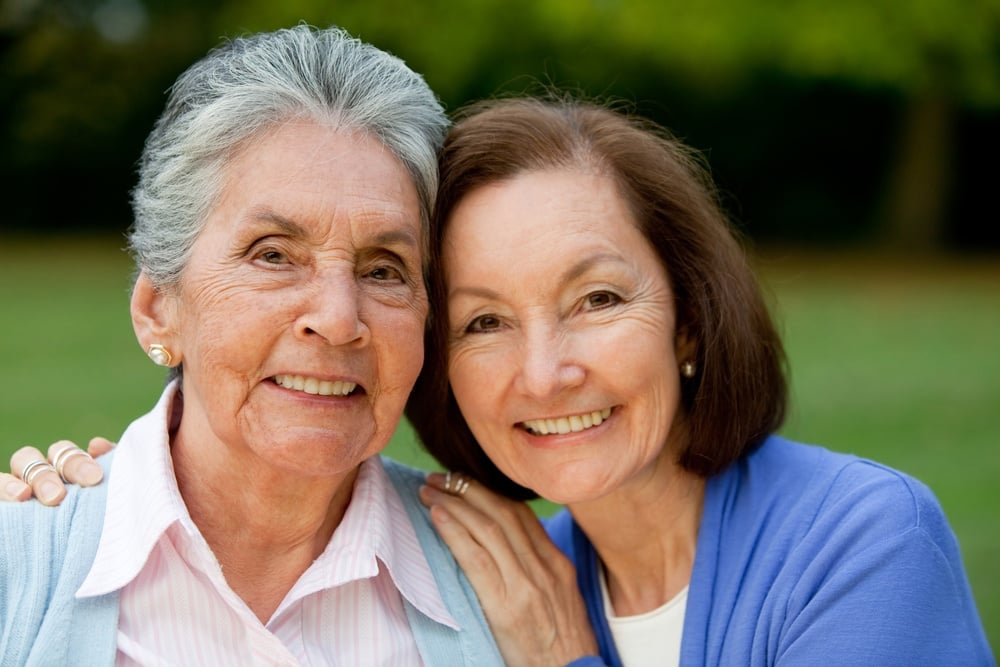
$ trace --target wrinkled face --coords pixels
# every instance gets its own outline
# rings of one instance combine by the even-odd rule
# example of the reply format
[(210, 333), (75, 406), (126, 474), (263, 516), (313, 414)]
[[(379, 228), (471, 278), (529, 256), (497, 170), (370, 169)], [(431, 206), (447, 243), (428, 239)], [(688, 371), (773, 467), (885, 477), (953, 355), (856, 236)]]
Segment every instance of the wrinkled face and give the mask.
[(650, 481), (659, 465), (673, 465), (677, 449), (668, 444), (680, 397), (678, 362), (675, 347), (675, 313), (668, 278), (650, 243), (644, 238), (611, 179), (575, 170), (531, 172), (475, 190), (460, 202), (449, 219), (444, 246), (450, 330), (449, 379), (459, 406), (479, 444), (505, 474), (546, 498), (563, 503), (585, 502)]
[(396, 426), (423, 360), (422, 335), (428, 306), (421, 271), (421, 226), (417, 192), (405, 167), (375, 139), (306, 122), (285, 124), (244, 148), (226, 166), (221, 196), (196, 242), (179, 286), (164, 298), (175, 350), (181, 353), (184, 370), (183, 433), (201, 439), (203, 447), (220, 442), (232, 454), (247, 455), (289, 472), (318, 475), (348, 471), (385, 446)]

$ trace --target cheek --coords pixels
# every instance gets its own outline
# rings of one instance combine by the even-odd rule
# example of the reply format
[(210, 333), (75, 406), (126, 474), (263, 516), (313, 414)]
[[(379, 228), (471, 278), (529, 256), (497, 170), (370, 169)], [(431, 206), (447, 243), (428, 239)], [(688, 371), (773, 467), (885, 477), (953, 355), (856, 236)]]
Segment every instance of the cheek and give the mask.
[[(480, 351), (474, 354), (466, 352), (453, 353), (449, 366), (449, 380), (456, 402), (463, 417), (473, 434), (480, 443), (492, 443), (499, 438), (489, 437), (490, 433), (504, 431), (508, 425), (505, 417), (504, 394), (511, 380), (511, 366), (496, 354), (484, 353)], [(503, 457), (503, 452), (493, 452), (484, 447), (491, 459), (494, 455)]]
[(425, 319), (420, 313), (409, 312), (385, 318), (380, 331), (372, 329), (372, 337), (376, 344), (381, 346), (381, 355), (384, 369), (389, 371), (389, 376), (382, 379), (384, 386), (402, 389), (408, 394), (414, 384), (423, 364), (424, 356), (423, 338)]

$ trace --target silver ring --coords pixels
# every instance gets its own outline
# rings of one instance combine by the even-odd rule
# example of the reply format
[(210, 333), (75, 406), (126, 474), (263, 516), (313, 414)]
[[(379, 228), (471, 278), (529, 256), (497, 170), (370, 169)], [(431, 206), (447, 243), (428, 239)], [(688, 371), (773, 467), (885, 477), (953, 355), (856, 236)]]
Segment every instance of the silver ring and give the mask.
[(68, 483), (69, 481), (65, 476), (64, 469), (67, 462), (71, 459), (78, 456), (85, 456), (93, 460), (91, 456), (85, 451), (74, 445), (67, 445), (58, 452), (52, 459), (52, 463), (56, 471), (64, 482)]
[(24, 482), (30, 486), (37, 475), (50, 470), (55, 472), (55, 468), (45, 459), (37, 459), (26, 465), (22, 471), (21, 478)]
[(470, 481), (465, 478), (459, 473), (452, 474), (451, 472), (447, 472), (445, 478), (444, 491), (452, 495), (460, 497), (464, 496), (470, 485)]

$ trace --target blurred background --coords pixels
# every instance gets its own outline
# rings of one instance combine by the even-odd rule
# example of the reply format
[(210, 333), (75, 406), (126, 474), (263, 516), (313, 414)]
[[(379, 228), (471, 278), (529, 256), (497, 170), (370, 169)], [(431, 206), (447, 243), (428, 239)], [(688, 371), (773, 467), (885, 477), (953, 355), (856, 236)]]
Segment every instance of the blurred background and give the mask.
[[(224, 38), (298, 23), (336, 25), (399, 56), (425, 77), (450, 111), (473, 99), (550, 85), (620, 102), (662, 124), (706, 155), (735, 225), (746, 235), (785, 335), (792, 367), (794, 407), (786, 435), (874, 458), (918, 476), (935, 490), (956, 530), (992, 646), (1000, 644), (1000, 486), (1000, 219), (994, 207), (1000, 148), (1000, 0), (726, 0), (631, 2), (624, 0), (283, 0), (0, 0), (0, 181), (4, 190), (0, 229), (0, 368), (0, 461), (18, 446), (100, 434), (117, 437), (129, 420), (150, 408), (163, 380), (134, 343), (127, 310), (130, 263), (121, 249), (130, 218), (128, 198), (142, 144), (176, 75)], [(432, 465), (404, 424), (392, 445), (391, 454), (422, 465)]]

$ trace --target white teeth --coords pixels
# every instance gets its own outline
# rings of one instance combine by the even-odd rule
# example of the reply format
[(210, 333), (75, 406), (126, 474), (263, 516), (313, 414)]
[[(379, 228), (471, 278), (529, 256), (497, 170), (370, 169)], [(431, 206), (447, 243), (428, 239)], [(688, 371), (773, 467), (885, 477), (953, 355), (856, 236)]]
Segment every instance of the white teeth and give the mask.
[(601, 410), (583, 414), (557, 418), (530, 420), (523, 422), (522, 426), (535, 435), (563, 434), (581, 431), (599, 425), (611, 415), (611, 408), (606, 408)]
[(278, 375), (273, 378), (275, 383), (283, 387), (315, 395), (330, 396), (346, 396), (353, 392), (358, 384), (352, 382), (338, 381), (333, 382), (299, 375)]

